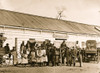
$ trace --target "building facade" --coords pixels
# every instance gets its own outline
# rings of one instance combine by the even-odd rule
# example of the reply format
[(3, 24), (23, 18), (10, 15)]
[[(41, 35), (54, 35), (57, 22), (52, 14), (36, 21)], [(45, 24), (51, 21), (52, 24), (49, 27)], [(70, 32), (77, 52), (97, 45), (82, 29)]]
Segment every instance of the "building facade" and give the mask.
[(37, 43), (41, 43), (43, 41), (47, 39), (51, 40), (51, 42), (55, 44), (55, 46), (59, 47), (62, 42), (62, 41), (67, 39), (67, 44), (69, 47), (74, 46), (76, 41), (79, 41), (80, 46), (83, 47), (85, 42), (88, 40), (97, 40), (95, 41), (100, 42), (100, 32), (94, 27), (98, 27), (98, 29), (100, 28), (99, 27), (99, 26), (88, 25), (86, 24), (79, 23), (68, 21), (55, 19), (43, 17), (37, 16), (21, 13), (5, 10), (0, 10), (0, 33), (4, 34), (2, 35), (7, 38), (3, 45), (6, 45), (4, 44), (9, 43), (9, 45), (11, 49), (16, 46), (19, 50), (21, 42), (24, 41), (25, 41), (25, 43), (30, 39), (35, 39)]

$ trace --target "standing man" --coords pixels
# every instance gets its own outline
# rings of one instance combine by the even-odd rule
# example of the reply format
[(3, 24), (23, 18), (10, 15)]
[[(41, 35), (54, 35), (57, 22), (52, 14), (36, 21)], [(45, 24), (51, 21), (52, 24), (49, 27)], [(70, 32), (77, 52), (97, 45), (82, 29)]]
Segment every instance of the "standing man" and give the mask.
[(46, 52), (48, 60), (47, 65), (48, 67), (50, 65), (51, 57), (51, 51), (50, 51), (52, 47), (50, 46), (52, 45), (50, 41), (51, 40), (47, 40), (45, 41), (46, 45)]
[(80, 48), (79, 41), (76, 41), (75, 47), (78, 51)]
[(55, 66), (55, 46), (52, 44), (50, 52), (51, 52), (51, 58), (52, 66)]
[(60, 47), (61, 51), (61, 63), (64, 64), (65, 54), (65, 50), (67, 46), (66, 47), (66, 43), (64, 39), (63, 42), (62, 42)]
[(55, 47), (55, 65), (59, 66), (60, 58), (60, 49)]
[(81, 68), (82, 66), (82, 57), (81, 50), (78, 50), (77, 55), (80, 66)]
[(77, 52), (75, 47), (72, 47), (71, 53), (72, 57), (72, 62), (74, 67), (76, 64), (76, 62)]
[(69, 64), (67, 64), (71, 66), (72, 64), (72, 49), (70, 47), (68, 55), (68, 60)]
[(51, 47), (48, 47), (46, 51), (48, 60), (47, 65), (48, 67), (50, 65), (51, 57)]
[[(8, 65), (10, 65), (11, 57), (11, 53), (8, 42), (5, 47), (4, 45), (5, 53), (6, 54), (8, 54), (8, 58), (9, 60)], [(6, 61), (6, 63), (7, 63), (7, 62)]]
[(79, 45), (79, 43), (80, 42), (76, 41), (76, 46), (77, 52), (77, 56), (80, 66), (81, 68), (82, 66), (82, 56), (81, 49)]
[(9, 54), (10, 52), (10, 48), (8, 42), (5, 47), (4, 45), (5, 53), (5, 54)]
[(69, 57), (70, 54), (69, 47), (66, 47), (65, 51), (65, 55), (67, 66), (69, 65), (69, 59), (70, 55)]

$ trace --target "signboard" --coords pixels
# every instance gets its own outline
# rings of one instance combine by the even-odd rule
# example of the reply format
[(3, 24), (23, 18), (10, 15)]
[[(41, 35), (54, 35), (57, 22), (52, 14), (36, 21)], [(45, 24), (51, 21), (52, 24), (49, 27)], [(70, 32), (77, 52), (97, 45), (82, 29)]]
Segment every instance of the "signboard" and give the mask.
[(54, 34), (53, 37), (57, 39), (67, 39), (68, 37), (68, 35), (66, 34)]

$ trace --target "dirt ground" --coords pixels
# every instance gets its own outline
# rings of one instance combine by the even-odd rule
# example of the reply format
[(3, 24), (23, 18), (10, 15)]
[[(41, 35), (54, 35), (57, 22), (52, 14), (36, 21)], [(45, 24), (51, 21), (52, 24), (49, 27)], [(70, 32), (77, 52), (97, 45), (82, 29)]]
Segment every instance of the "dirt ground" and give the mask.
[(52, 67), (48, 66), (44, 67), (1, 67), (0, 69), (0, 73), (100, 73), (100, 63), (96, 64), (98, 63), (83, 63), (83, 67), (79, 67), (79, 65), (77, 62), (76, 67), (70, 66), (72, 67), (68, 66), (58, 66)]

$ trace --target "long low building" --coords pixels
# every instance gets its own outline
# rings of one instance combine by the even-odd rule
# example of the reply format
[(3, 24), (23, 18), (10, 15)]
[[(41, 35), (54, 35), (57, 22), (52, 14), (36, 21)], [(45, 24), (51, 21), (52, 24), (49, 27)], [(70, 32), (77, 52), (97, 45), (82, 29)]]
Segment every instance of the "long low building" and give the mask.
[(2, 36), (7, 37), (6, 41), (4, 42), (4, 46), (7, 43), (9, 43), (10, 48), (15, 47), (13, 46), (17, 46), (17, 48), (20, 48), (20, 45), (22, 41), (28, 42), (26, 41), (30, 39), (34, 39), (39, 43), (40, 43), (46, 39), (48, 39), (58, 47), (59, 47), (59, 45), (62, 41), (63, 40), (67, 39), (67, 42), (68, 46), (73, 46), (77, 40), (78, 41), (79, 41), (81, 47), (86, 41), (87, 40), (97, 40), (95, 41), (100, 42), (100, 28), (99, 26), (89, 25), (81, 23), (74, 22), (70, 21), (61, 20), (52, 18), (45, 17), (34, 15), (22, 13), (12, 11), (4, 10), (1, 9), (0, 12), (0, 31), (1, 35), (4, 35)]

